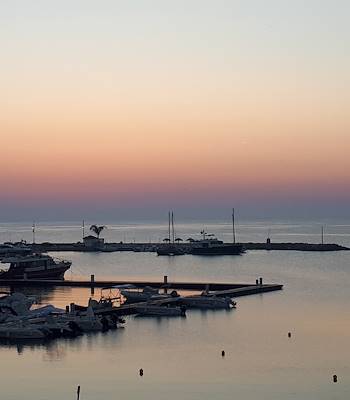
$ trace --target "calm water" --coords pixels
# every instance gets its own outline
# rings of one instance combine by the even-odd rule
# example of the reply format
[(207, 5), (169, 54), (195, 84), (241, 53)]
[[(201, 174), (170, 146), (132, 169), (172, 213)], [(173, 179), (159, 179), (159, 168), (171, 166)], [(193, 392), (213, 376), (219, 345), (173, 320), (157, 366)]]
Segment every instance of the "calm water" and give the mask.
[[(249, 252), (242, 256), (208, 258), (185, 256), (170, 258), (140, 253), (79, 254), (73, 253), (55, 254), (73, 260), (73, 269), (66, 276), (78, 278), (95, 273), (96, 277), (150, 277), (158, 279), (167, 274), (170, 280), (184, 280), (253, 282), (262, 275), (267, 282), (284, 283), (284, 291), (237, 299), (237, 309), (232, 311), (188, 311), (186, 319), (140, 319), (129, 317), (124, 329), (112, 332), (89, 335), (73, 340), (58, 340), (45, 346), (0, 346), (0, 355), (2, 362), (1, 398), (11, 399), (42, 400), (74, 399), (77, 384), (82, 386), (81, 400), (122, 398), (133, 399), (257, 399), (345, 399), (350, 397), (350, 253)], [(273, 240), (320, 242), (320, 225), (283, 223), (273, 224), (251, 222), (238, 227), (240, 240), (264, 240), (270, 227)], [(165, 225), (141, 225), (108, 226), (105, 234), (106, 240), (160, 240), (167, 234)], [(37, 295), (40, 302), (63, 306), (72, 301), (85, 303), (91, 293), (86, 289), (61, 288), (42, 290), (27, 289), (27, 293)], [(79, 225), (47, 225), (37, 228), (37, 241), (79, 241), (81, 236)], [(326, 226), (326, 241), (350, 245), (350, 225), (335, 223)], [(31, 238), (30, 226), (10, 224), (0, 226), (0, 241)], [(207, 224), (207, 230), (229, 240), (231, 226), (222, 224)], [(201, 230), (202, 225), (184, 224), (177, 227), (179, 236), (186, 238)], [(331, 380), (333, 374), (338, 374), (339, 382), (334, 385)], [(144, 377), (138, 377), (138, 368), (144, 368)], [(226, 358), (221, 358), (221, 349), (226, 350)], [(288, 340), (287, 331), (292, 331), (292, 338)]]

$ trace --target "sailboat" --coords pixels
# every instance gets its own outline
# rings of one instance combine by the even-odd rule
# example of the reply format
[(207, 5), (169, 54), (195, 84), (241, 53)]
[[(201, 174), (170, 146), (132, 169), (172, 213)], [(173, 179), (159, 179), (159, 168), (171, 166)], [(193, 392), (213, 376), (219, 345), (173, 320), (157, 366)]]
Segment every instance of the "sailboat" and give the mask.
[(168, 216), (168, 238), (167, 238), (163, 240), (167, 242), (167, 244), (162, 245), (157, 248), (157, 255), (161, 256), (164, 255), (168, 256), (183, 255), (185, 254), (185, 252), (181, 247), (180, 245), (176, 244), (175, 243), (175, 239), (174, 218), (174, 213), (169, 211)]

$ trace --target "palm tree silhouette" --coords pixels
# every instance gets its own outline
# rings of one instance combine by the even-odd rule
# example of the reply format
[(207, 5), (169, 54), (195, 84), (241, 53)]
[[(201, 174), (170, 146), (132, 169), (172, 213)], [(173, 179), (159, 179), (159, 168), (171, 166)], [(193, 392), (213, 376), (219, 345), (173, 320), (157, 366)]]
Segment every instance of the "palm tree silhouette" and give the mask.
[(94, 232), (97, 236), (98, 239), (102, 231), (103, 230), (107, 227), (103, 226), (91, 225), (90, 227), (90, 231)]

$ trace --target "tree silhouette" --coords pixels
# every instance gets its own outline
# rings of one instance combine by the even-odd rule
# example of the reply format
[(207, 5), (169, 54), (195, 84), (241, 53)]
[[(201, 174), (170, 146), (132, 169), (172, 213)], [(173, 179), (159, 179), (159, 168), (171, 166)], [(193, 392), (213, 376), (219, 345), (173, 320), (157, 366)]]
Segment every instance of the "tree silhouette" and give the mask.
[(94, 232), (97, 236), (98, 239), (101, 233), (106, 227), (104, 226), (91, 225), (90, 227), (90, 231)]

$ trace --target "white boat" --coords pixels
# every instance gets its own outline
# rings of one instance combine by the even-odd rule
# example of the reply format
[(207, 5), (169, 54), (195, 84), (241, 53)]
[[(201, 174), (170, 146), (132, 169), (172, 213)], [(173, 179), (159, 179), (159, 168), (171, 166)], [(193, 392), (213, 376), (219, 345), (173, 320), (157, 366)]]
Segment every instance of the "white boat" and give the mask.
[(189, 308), (212, 309), (226, 309), (235, 308), (236, 304), (231, 298), (227, 297), (219, 297), (207, 295), (197, 295), (185, 297), (181, 299), (182, 304)]
[(12, 294), (8, 294), (0, 298), (0, 321), (5, 319), (3, 317), (9, 316), (13, 316), (26, 315), (29, 311), (34, 301), (30, 298), (19, 292), (16, 292)]
[(132, 303), (145, 302), (153, 300), (158, 300), (175, 297), (179, 296), (177, 292), (174, 290), (169, 294), (163, 294), (159, 293), (159, 290), (148, 286), (145, 287), (141, 290), (133, 285), (126, 285), (120, 289), (120, 293), (127, 299), (127, 303)]
[(136, 307), (136, 311), (138, 316), (156, 316), (154, 317), (166, 316), (170, 317), (177, 316), (185, 316), (186, 312), (186, 311), (185, 307), (171, 307), (163, 306), (149, 305), (146, 305), (142, 306)]
[(129, 285), (129, 287), (120, 290), (121, 294), (126, 298), (128, 303), (144, 302), (149, 300), (152, 296), (155, 296), (159, 294), (159, 290), (148, 286), (145, 287), (141, 290), (132, 285)]

